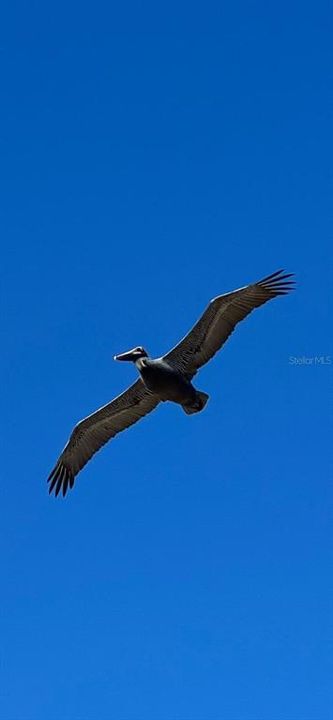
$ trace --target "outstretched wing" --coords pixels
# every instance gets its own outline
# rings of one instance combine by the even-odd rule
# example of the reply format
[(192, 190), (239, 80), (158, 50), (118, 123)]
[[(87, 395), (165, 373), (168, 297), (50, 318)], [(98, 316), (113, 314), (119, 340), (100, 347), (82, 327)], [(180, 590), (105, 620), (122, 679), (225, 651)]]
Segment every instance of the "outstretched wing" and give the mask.
[(75, 477), (94, 454), (109, 440), (119, 433), (135, 423), (155, 408), (159, 402), (158, 397), (149, 391), (139, 379), (124, 392), (112, 401), (78, 423), (71, 434), (70, 438), (48, 478), (50, 494), (54, 489), (56, 497), (61, 489), (64, 497), (68, 489), (73, 487)]
[(170, 351), (163, 357), (169, 364), (191, 378), (202, 365), (209, 361), (222, 346), (233, 331), (238, 322), (244, 319), (251, 311), (275, 297), (286, 294), (293, 288), (292, 273), (286, 274), (280, 270), (255, 283), (226, 294), (217, 297), (211, 301), (203, 314), (188, 334)]

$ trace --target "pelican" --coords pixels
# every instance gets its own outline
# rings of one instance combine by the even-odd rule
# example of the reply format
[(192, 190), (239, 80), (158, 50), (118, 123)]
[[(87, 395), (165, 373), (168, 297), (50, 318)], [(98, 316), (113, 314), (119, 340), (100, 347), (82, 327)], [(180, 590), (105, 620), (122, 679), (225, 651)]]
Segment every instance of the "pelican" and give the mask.
[(192, 383), (193, 378), (201, 367), (210, 360), (223, 345), (234, 330), (237, 324), (258, 307), (278, 296), (287, 294), (294, 286), (291, 273), (286, 274), (282, 269), (257, 282), (214, 298), (188, 334), (171, 350), (161, 358), (152, 359), (141, 345), (126, 352), (113, 356), (116, 361), (126, 361), (134, 363), (140, 375), (139, 379), (115, 399), (80, 421), (75, 427), (55, 466), (48, 478), (50, 494), (54, 489), (56, 497), (61, 490), (64, 497), (69, 487), (73, 488), (75, 477), (91, 458), (105, 443), (155, 409), (161, 401), (171, 401), (181, 406), (186, 414), (195, 414), (204, 409), (209, 397), (206, 393), (196, 389)]

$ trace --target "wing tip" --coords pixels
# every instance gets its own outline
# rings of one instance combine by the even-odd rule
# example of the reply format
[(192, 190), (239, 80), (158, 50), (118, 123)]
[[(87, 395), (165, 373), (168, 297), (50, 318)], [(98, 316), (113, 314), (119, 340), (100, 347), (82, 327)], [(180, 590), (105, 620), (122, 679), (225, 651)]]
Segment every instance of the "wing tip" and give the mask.
[(50, 483), (49, 488), (49, 494), (52, 494), (53, 490), (56, 497), (58, 496), (62, 489), (62, 496), (65, 497), (67, 492), (69, 488), (72, 489), (74, 485), (74, 481), (75, 477), (69, 469), (62, 461), (59, 461), (53, 469), (48, 477), (47, 482)]
[(295, 277), (294, 273), (286, 273), (285, 269), (281, 269), (277, 271), (263, 278), (263, 279), (256, 283), (256, 285), (262, 288), (269, 293), (274, 297), (278, 295), (285, 295), (294, 290), (296, 282), (294, 278)]

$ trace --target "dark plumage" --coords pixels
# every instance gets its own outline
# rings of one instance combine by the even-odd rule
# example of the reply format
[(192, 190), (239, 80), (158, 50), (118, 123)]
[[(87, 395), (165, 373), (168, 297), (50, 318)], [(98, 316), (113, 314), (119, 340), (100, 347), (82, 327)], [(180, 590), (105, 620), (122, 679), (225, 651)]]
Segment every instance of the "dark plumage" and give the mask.
[(239, 321), (243, 320), (251, 311), (274, 297), (287, 294), (293, 287), (292, 274), (286, 274), (282, 271), (278, 271), (257, 282), (213, 299), (192, 329), (174, 348), (161, 358), (154, 360), (150, 358), (144, 348), (139, 347), (115, 357), (118, 361), (134, 361), (141, 378), (115, 399), (78, 423), (71, 435), (48, 479), (50, 492), (54, 491), (57, 496), (62, 489), (63, 496), (73, 486), (75, 477), (97, 450), (118, 433), (134, 424), (157, 406), (159, 402), (169, 400), (181, 405), (186, 414), (201, 412), (208, 400), (208, 395), (195, 389), (191, 381), (200, 367), (210, 360), (226, 341)]

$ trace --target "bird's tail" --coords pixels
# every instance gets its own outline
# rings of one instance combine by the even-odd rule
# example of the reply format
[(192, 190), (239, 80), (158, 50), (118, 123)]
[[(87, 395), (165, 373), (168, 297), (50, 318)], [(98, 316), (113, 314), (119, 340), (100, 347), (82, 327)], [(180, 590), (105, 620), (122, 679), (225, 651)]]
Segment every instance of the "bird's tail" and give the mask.
[(210, 396), (206, 393), (201, 391), (196, 391), (196, 399), (193, 405), (189, 406), (190, 405), (182, 405), (183, 409), (186, 414), (193, 414), (199, 412), (204, 409), (205, 406), (208, 401), (209, 397)]

